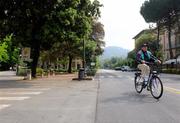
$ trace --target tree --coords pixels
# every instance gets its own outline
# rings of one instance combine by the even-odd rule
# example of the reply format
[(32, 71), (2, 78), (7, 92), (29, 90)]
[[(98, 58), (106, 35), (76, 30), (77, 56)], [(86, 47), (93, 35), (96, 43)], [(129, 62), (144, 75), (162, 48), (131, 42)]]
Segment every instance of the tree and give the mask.
[(168, 31), (168, 40), (169, 44), (170, 58), (173, 58), (173, 55), (171, 43), (171, 28), (174, 23), (174, 17), (179, 13), (180, 9), (180, 1), (178, 0), (147, 0), (149, 1), (145, 1), (141, 8), (141, 10), (140, 12), (144, 18), (147, 23), (152, 22), (157, 23), (158, 31), (158, 41), (159, 39), (159, 35), (160, 27), (161, 25), (166, 27)]
[(7, 35), (5, 34), (10, 34), (12, 33), (14, 37), (16, 42), (21, 44), (23, 46), (27, 46), (31, 47), (31, 58), (33, 59), (31, 68), (32, 70), (32, 76), (36, 78), (36, 69), (40, 51), (41, 45), (42, 47), (43, 41), (41, 35), (42, 29), (47, 19), (47, 15), (54, 10), (56, 3), (57, 5), (57, 0), (50, 0), (52, 1), (46, 0), (12, 0), (6, 1), (2, 0), (1, 5), (4, 5), (1, 10), (2, 15), (1, 18), (0, 24), (3, 30), (1, 33)]
[(0, 61), (1, 65), (0, 67), (4, 70), (10, 69), (8, 68), (11, 67), (13, 68), (14, 65), (18, 63), (19, 55), (19, 49), (13, 45), (12, 36), (11, 34), (10, 36), (6, 36), (4, 39), (0, 41)]
[(131, 63), (131, 67), (134, 67), (135, 68), (137, 64), (136, 63), (136, 53), (135, 49), (131, 51), (128, 53), (127, 59), (130, 59)]
[(8, 60), (9, 58), (7, 51), (7, 48), (8, 46), (6, 42), (1, 42), (0, 45), (0, 62), (4, 62)]
[[(71, 64), (73, 59), (77, 57), (82, 57), (83, 59), (83, 42), (85, 41), (86, 50), (86, 54), (89, 54), (93, 52), (94, 48), (94, 42), (91, 42), (91, 35), (93, 23), (93, 19), (98, 17), (100, 13), (99, 12), (100, 3), (97, 1), (93, 1), (95, 2), (91, 3), (90, 0), (80, 0), (68, 1), (68, 2), (65, 0), (60, 2), (61, 3), (56, 6), (56, 11), (55, 11), (51, 13), (45, 26), (46, 27), (44, 28), (49, 30), (45, 30), (45, 39), (49, 39), (49, 37), (54, 37), (54, 36), (58, 37), (58, 43), (57, 41), (53, 47), (54, 53), (55, 54), (63, 54), (63, 56), (68, 56), (69, 58), (69, 63), (68, 72), (71, 73)], [(90, 56), (92, 55), (87, 55)]]
[(91, 39), (96, 42), (97, 46), (96, 44), (95, 56), (96, 54), (97, 56), (102, 54), (103, 52), (102, 46), (103, 48), (105, 46), (105, 42), (103, 40), (105, 36), (104, 25), (96, 20), (93, 21), (93, 26), (92, 27), (93, 29), (92, 30)]
[(32, 70), (32, 76), (36, 78), (36, 69), (39, 56), (41, 50), (48, 50), (52, 47), (55, 42), (65, 42), (68, 49), (68, 55), (70, 59), (70, 64), (73, 56), (78, 52), (77, 48), (82, 40), (86, 40), (91, 32), (91, 25), (93, 18), (99, 16), (99, 9), (100, 3), (96, 0), (92, 4), (90, 0), (50, 0), (52, 1), (46, 0), (25, 0), (27, 1), (21, 0), (12, 0), (8, 1), (2, 0), (0, 5), (4, 5), (0, 11), (1, 15), (0, 18), (0, 26), (3, 31), (1, 31), (1, 36), (12, 33), (14, 38), (17, 43), (15, 44), (20, 44), (23, 46), (27, 46), (31, 47), (31, 58), (33, 59), (31, 68)]

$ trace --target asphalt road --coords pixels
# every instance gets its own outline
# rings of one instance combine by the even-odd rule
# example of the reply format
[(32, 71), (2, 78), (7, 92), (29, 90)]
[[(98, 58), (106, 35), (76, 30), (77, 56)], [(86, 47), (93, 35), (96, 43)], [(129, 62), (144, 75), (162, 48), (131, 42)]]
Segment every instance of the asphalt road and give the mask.
[(140, 94), (137, 94), (134, 87), (134, 73), (132, 72), (125, 72), (110, 70), (102, 70), (97, 74), (96, 78), (99, 82), (99, 87), (97, 103), (96, 122), (97, 123), (180, 123), (180, 76), (178, 75), (161, 74), (161, 76), (164, 86), (164, 92), (162, 97), (158, 100), (154, 99), (151, 95), (149, 91), (145, 90)]

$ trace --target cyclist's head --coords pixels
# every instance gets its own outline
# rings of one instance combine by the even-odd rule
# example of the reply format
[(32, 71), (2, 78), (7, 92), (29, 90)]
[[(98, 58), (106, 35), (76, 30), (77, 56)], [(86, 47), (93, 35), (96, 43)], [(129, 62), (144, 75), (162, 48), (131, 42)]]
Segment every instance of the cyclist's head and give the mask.
[(148, 45), (145, 43), (144, 43), (141, 48), (143, 51), (147, 51)]

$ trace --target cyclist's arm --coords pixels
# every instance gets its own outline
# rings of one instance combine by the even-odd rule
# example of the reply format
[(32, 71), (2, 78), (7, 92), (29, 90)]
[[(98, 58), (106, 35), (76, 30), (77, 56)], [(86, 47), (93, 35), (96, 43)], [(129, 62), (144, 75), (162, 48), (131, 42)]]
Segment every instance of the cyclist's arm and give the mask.
[(158, 58), (153, 55), (152, 54), (151, 52), (150, 54), (151, 60), (156, 63), (159, 62), (157, 63), (161, 63), (161, 62)]
[(136, 57), (136, 61), (139, 63), (143, 63), (144, 60), (141, 58), (141, 53), (138, 52)]

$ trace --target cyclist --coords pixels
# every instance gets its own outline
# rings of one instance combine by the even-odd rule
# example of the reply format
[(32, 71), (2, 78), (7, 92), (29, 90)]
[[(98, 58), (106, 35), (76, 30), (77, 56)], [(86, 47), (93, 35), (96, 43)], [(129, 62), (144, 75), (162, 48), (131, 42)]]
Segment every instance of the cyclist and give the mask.
[(137, 62), (139, 63), (137, 67), (141, 70), (142, 78), (143, 76), (145, 81), (144, 82), (145, 86), (147, 83), (150, 71), (150, 66), (149, 68), (148, 63), (159, 63), (160, 65), (161, 61), (159, 60), (154, 56), (153, 56), (151, 52), (147, 50), (148, 46), (146, 43), (142, 45), (141, 50), (138, 51), (137, 56)]

